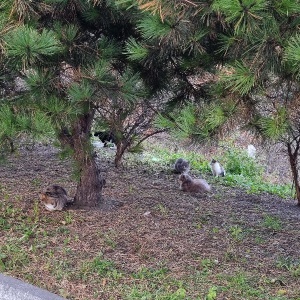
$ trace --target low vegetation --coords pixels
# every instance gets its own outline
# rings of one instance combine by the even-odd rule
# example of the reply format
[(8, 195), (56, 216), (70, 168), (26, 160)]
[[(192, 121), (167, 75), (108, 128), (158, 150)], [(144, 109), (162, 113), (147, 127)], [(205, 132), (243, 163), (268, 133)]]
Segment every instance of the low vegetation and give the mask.
[[(239, 150), (238, 148), (231, 148), (216, 156), (219, 156), (215, 158), (220, 159), (226, 170), (226, 176), (213, 179), (217, 184), (221, 184), (227, 186), (244, 188), (249, 193), (260, 193), (265, 192), (279, 196), (283, 198), (291, 198), (296, 193), (292, 185), (293, 184), (274, 184), (266, 179), (263, 164), (262, 166), (258, 160), (247, 156), (246, 151)], [(153, 145), (151, 151), (147, 152), (144, 160), (151, 168), (155, 169), (159, 167), (165, 167), (168, 171), (177, 158), (184, 157), (189, 161), (192, 167), (192, 172), (197, 176), (207, 176), (211, 175), (211, 172), (209, 164), (209, 159), (202, 155), (193, 151), (184, 151), (174, 152), (169, 150), (168, 148), (157, 145)]]
[[(44, 210), (38, 200), (37, 193), (46, 182), (63, 184), (72, 193), (74, 186), (72, 179), (67, 177), (71, 167), (68, 161), (62, 161), (47, 151), (21, 150), (18, 155), (9, 157), (3, 168), (0, 191), (0, 269), (2, 273), (13, 276), (73, 300), (93, 299), (156, 300), (189, 300), (238, 299), (299, 300), (299, 289), (300, 263), (298, 254), (299, 213), (289, 199), (283, 201), (280, 197), (259, 192), (270, 190), (278, 195), (267, 183), (259, 183), (263, 175), (262, 169), (255, 161), (239, 159), (236, 152), (226, 153), (222, 162), (227, 170), (227, 176), (223, 178), (213, 178), (210, 173), (208, 162), (206, 158), (181, 150), (175, 153), (153, 143), (144, 154), (128, 154), (125, 159), (126, 163), (122, 170), (113, 168), (113, 150), (100, 148), (102, 162), (107, 165), (104, 197), (120, 201), (123, 205), (108, 211), (87, 211), (68, 209), (62, 212), (52, 213)], [(177, 175), (172, 174), (172, 163), (181, 155), (190, 160), (193, 174), (203, 176), (214, 186), (213, 194), (205, 196), (189, 195), (178, 190)], [(38, 173), (38, 168), (57, 171), (55, 178), (51, 172)], [(19, 177), (11, 175), (10, 170), (18, 166)], [(29, 162), (37, 173), (30, 173), (26, 167)], [(286, 188), (276, 187), (283, 196)], [(245, 193), (238, 186), (246, 187)]]

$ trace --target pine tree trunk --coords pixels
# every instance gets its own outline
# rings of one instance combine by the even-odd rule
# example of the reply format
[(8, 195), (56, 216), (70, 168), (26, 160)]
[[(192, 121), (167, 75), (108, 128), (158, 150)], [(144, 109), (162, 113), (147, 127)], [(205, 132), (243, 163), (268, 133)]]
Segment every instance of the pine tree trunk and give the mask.
[(126, 149), (129, 147), (129, 143), (125, 142), (126, 141), (121, 141), (116, 144), (116, 148), (117, 148), (115, 157), (114, 162), (116, 168), (119, 168), (121, 164), (122, 159)]
[(76, 194), (74, 199), (75, 201), (75, 205), (79, 207), (97, 207), (101, 206), (102, 198), (101, 194), (104, 181), (100, 178), (100, 174), (94, 158), (90, 156), (85, 163), (83, 169), (82, 167), (81, 173), (80, 180), (77, 186)]
[(70, 133), (67, 131), (62, 131), (59, 137), (62, 144), (69, 147), (73, 150), (73, 157), (76, 164), (77, 170), (80, 174), (80, 179), (78, 183), (74, 201), (75, 207), (99, 207), (102, 202), (102, 198), (101, 194), (104, 183), (104, 179), (101, 179), (99, 170), (95, 160), (95, 155), (92, 154), (92, 149), (89, 138), (94, 112), (90, 112), (81, 116), (74, 122)]
[(299, 177), (297, 165), (297, 158), (299, 147), (299, 145), (298, 144), (293, 154), (292, 147), (292, 146), (289, 142), (287, 145), (289, 158), (291, 168), (293, 179), (295, 185), (296, 197), (298, 201), (298, 203), (296, 204), (300, 205), (300, 187), (298, 177)]

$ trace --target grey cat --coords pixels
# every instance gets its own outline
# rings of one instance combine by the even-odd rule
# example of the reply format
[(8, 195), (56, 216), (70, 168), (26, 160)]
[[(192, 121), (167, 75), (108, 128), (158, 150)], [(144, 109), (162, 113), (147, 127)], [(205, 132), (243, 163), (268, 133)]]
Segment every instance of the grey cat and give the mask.
[(182, 158), (178, 158), (180, 159), (177, 159), (174, 165), (174, 169), (175, 173), (181, 174), (182, 173), (188, 173), (190, 170), (190, 165), (188, 161)]
[(74, 202), (74, 199), (67, 196), (67, 194), (66, 190), (62, 187), (58, 185), (52, 185), (48, 187), (45, 190), (39, 194), (40, 199), (45, 206), (46, 210), (53, 211), (57, 210), (61, 211), (66, 205)]
[(193, 179), (190, 175), (186, 174), (182, 174), (179, 176), (180, 190), (181, 190), (185, 192), (207, 192), (211, 191), (211, 188), (209, 184), (203, 179)]

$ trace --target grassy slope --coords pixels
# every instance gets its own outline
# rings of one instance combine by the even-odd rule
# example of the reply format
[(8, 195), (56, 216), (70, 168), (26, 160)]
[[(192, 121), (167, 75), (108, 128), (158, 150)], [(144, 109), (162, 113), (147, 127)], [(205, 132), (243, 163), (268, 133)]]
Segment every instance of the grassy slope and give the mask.
[[(0, 270), (6, 274), (14, 276), (71, 299), (162, 299), (166, 300), (187, 299), (269, 299), (276, 300), (299, 299), (300, 291), (297, 282), (300, 276), (299, 245), (300, 213), (291, 201), (284, 202), (280, 198), (266, 194), (251, 195), (240, 190), (224, 187), (218, 179), (211, 178), (208, 173), (202, 173), (213, 186), (213, 194), (202, 196), (184, 194), (178, 190), (177, 177), (170, 172), (171, 164), (161, 157), (157, 148), (152, 153), (145, 155), (137, 161), (129, 158), (124, 169), (115, 171), (110, 162), (105, 163), (107, 168), (104, 173), (108, 183), (104, 190), (104, 198), (122, 201), (123, 206), (108, 212), (67, 210), (62, 212), (52, 213), (45, 211), (37, 199), (37, 193), (47, 183), (63, 184), (72, 193), (75, 185), (70, 176), (70, 163), (58, 161), (54, 153), (45, 151), (21, 152), (18, 157), (10, 157), (8, 165), (2, 166), (0, 196)], [(110, 151), (103, 156), (111, 157)], [(177, 153), (171, 160), (182, 153)]]

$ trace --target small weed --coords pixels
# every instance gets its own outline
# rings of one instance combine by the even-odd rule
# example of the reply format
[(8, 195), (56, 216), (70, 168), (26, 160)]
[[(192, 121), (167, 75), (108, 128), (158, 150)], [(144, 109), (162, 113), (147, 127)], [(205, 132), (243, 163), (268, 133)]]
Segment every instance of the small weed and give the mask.
[(217, 299), (217, 287), (213, 286), (214, 287), (210, 287), (206, 296), (205, 295), (205, 300), (213, 300)]
[(0, 218), (0, 229), (2, 230), (6, 230), (10, 229), (11, 226), (10, 225), (6, 219), (1, 217)]
[(68, 211), (64, 213), (64, 223), (65, 221), (64, 225), (68, 225), (73, 223), (74, 220), (73, 219), (72, 213)]
[(4, 261), (7, 257), (8, 256), (2, 253), (0, 253), (0, 271), (3, 272), (5, 271), (5, 266)]
[(230, 226), (229, 231), (230, 233), (233, 238), (237, 241), (242, 240), (243, 236), (243, 232), (242, 228), (237, 225), (235, 225), (231, 227)]
[(159, 269), (151, 269), (143, 267), (137, 272), (132, 274), (132, 277), (136, 279), (143, 279), (158, 278), (166, 276), (168, 269), (163, 267)]
[(70, 233), (70, 229), (64, 226), (61, 226), (56, 229), (56, 230), (59, 234), (63, 234), (68, 235)]
[(281, 257), (277, 260), (276, 265), (277, 268), (289, 271), (294, 277), (300, 277), (300, 261), (297, 261), (288, 257)]
[[(226, 275), (224, 279), (228, 281), (227, 282), (226, 286), (224, 286), (223, 290), (227, 290), (229, 294), (236, 295), (234, 296), (239, 296), (239, 299), (248, 299), (254, 297), (256, 298), (254, 299), (261, 299), (262, 290), (254, 288), (255, 285), (255, 278), (249, 277), (244, 273), (242, 272), (237, 272), (236, 274), (229, 276)], [(238, 299), (233, 296), (232, 298), (236, 299)]]
[(81, 270), (81, 278), (87, 281), (90, 276), (94, 276), (96, 274), (102, 278), (106, 278), (107, 277), (111, 278), (115, 280), (119, 279), (123, 277), (123, 275), (120, 271), (116, 269), (113, 262), (109, 260), (104, 259), (102, 254), (100, 252), (93, 260), (84, 262), (82, 265)]
[(156, 205), (155, 204), (155, 208), (163, 215), (166, 215), (168, 212), (168, 210), (166, 206), (161, 203), (160, 203)]
[(142, 300), (140, 299), (149, 300), (162, 300), (160, 299), (169, 300), (185, 300), (187, 299), (186, 295), (186, 291), (185, 289), (181, 287), (176, 289), (175, 292), (167, 291), (166, 291), (161, 288), (157, 288), (153, 291), (149, 291), (141, 288), (135, 287), (131, 289), (129, 293), (125, 299), (128, 300)]
[(237, 259), (237, 257), (235, 251), (231, 249), (229, 249), (225, 252), (224, 257), (225, 255), (225, 261), (229, 262), (232, 261), (236, 261)]
[(24, 268), (24, 266), (28, 264), (30, 261), (26, 250), (25, 252), (19, 244), (15, 241), (9, 241), (4, 245), (0, 248), (0, 252), (2, 257), (2, 264), (4, 264), (5, 268), (6, 271), (11, 270), (16, 270)]
[(134, 189), (132, 185), (129, 185), (128, 187), (128, 191), (131, 195), (134, 191)]
[(37, 223), (39, 221), (40, 217), (40, 212), (39, 205), (38, 201), (35, 201), (33, 207), (34, 223)]
[(213, 229), (212, 227), (212, 232), (216, 234), (217, 233), (219, 233), (220, 229), (216, 227), (214, 227)]
[(64, 260), (54, 259), (52, 257), (50, 265), (50, 270), (52, 274), (56, 277), (56, 280), (61, 280), (68, 277), (72, 272), (73, 266), (72, 262), (65, 259)]
[(203, 225), (207, 224), (210, 220), (211, 219), (211, 215), (209, 214), (205, 215), (204, 215), (200, 217), (198, 222), (196, 222), (194, 226), (196, 227), (194, 228), (201, 229)]
[(113, 238), (109, 236), (111, 235), (106, 234), (104, 237), (105, 244), (110, 247), (113, 248), (115, 248), (117, 244), (117, 242), (113, 240)]
[(206, 275), (210, 273), (211, 273), (211, 272), (218, 262), (217, 260), (213, 260), (209, 258), (204, 258), (206, 259), (202, 259), (200, 263), (202, 272), (201, 273), (202, 275)]
[(32, 185), (36, 187), (41, 187), (42, 183), (41, 179), (37, 178), (34, 178), (32, 181)]
[(281, 230), (282, 228), (282, 224), (281, 220), (277, 217), (272, 216), (268, 215), (265, 215), (263, 219), (263, 224), (262, 224), (265, 228), (270, 229), (276, 231)]
[(265, 242), (264, 238), (260, 236), (256, 236), (255, 238), (255, 242), (258, 244), (263, 244)]
[(92, 271), (103, 277), (107, 275), (107, 273), (113, 270), (114, 268), (114, 263), (108, 260), (103, 259), (102, 255), (100, 255), (94, 259), (91, 263), (90, 266)]

